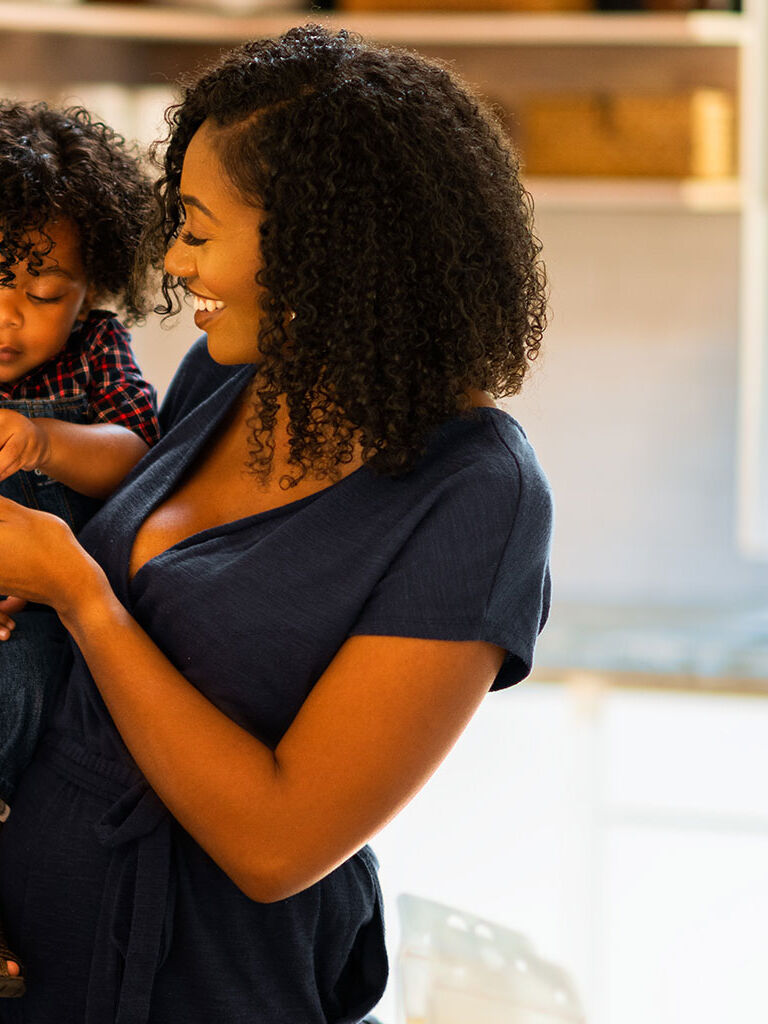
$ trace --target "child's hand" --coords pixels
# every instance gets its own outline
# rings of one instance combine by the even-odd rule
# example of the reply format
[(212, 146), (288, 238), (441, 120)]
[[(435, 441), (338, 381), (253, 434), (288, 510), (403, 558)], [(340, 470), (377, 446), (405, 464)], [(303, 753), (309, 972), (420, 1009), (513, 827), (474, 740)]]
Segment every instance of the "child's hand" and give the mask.
[(44, 430), (33, 420), (16, 412), (0, 408), (0, 482), (19, 470), (33, 470), (42, 466), (48, 457), (49, 451), (48, 437)]
[(15, 620), (10, 616), (16, 614), (24, 609), (28, 602), (24, 599), (10, 595), (0, 600), (0, 642), (9, 639), (12, 631), (15, 627)]

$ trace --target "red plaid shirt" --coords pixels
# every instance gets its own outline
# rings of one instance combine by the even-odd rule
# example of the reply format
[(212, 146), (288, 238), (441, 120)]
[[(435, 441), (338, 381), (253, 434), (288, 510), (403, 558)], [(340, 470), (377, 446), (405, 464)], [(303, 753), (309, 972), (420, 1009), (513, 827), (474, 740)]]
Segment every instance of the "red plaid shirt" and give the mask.
[(156, 411), (156, 393), (154, 387), (143, 379), (131, 351), (129, 334), (111, 312), (95, 310), (90, 312), (85, 321), (75, 326), (64, 349), (57, 356), (35, 368), (19, 380), (0, 386), (0, 400), (49, 399), (87, 395), (91, 421), (115, 423), (132, 430), (151, 446), (159, 439), (159, 428)]

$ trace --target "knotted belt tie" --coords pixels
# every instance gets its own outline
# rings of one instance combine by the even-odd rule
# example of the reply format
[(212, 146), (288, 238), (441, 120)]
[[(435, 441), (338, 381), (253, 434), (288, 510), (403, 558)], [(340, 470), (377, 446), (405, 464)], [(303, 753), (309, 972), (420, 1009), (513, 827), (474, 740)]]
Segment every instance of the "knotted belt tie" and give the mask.
[(117, 764), (83, 751), (83, 757), (77, 757), (76, 745), (66, 738), (53, 753), (60, 769), (66, 759), (72, 770), (65, 772), (72, 780), (114, 801), (94, 827), (98, 842), (111, 853), (104, 886), (90, 975), (84, 1024), (147, 1024), (155, 975), (166, 957), (171, 939), (175, 889), (170, 873), (172, 819), (162, 802), (135, 770), (126, 768), (121, 779), (115, 778)]

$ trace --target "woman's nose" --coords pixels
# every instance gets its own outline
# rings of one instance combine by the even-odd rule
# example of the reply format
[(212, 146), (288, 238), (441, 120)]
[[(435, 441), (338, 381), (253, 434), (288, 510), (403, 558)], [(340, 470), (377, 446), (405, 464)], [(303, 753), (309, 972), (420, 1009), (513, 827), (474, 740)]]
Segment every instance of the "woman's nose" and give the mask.
[(20, 327), (23, 322), (23, 317), (16, 300), (16, 289), (8, 286), (0, 286), (0, 328), (11, 329)]
[(183, 278), (189, 278), (194, 276), (195, 268), (194, 256), (189, 247), (176, 238), (166, 251), (164, 262), (165, 271), (172, 276)]

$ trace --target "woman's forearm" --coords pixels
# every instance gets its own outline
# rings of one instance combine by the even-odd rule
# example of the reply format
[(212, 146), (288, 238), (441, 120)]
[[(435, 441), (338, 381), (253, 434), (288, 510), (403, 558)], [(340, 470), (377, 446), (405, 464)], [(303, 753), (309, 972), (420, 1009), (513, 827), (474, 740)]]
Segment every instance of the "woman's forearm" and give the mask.
[(279, 867), (270, 863), (271, 812), (278, 797), (279, 774), (273, 752), (217, 709), (180, 674), (121, 605), (104, 579), (96, 574), (71, 608), (59, 613), (77, 643), (123, 739), (145, 777), (170, 812), (244, 892), (255, 900), (270, 902)]

